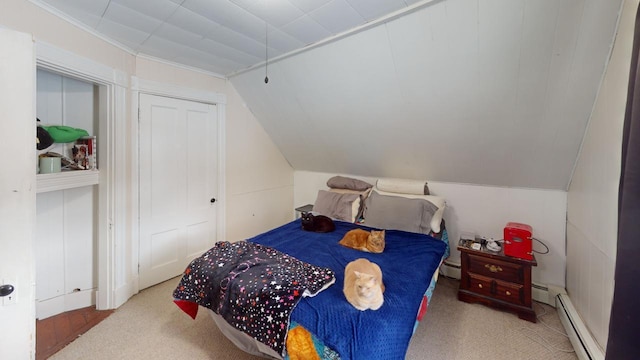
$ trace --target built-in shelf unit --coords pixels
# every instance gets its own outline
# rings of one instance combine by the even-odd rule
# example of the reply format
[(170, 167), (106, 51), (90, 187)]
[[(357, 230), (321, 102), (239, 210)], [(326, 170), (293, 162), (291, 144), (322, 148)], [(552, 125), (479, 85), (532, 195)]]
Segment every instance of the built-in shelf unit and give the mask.
[[(98, 225), (100, 170), (65, 170), (57, 173), (37, 174), (35, 261), (36, 265), (36, 317), (42, 319), (67, 311), (96, 304), (96, 292), (98, 288)], [(85, 130), (91, 135), (99, 139), (100, 120), (106, 117), (107, 90), (105, 86), (39, 67), (37, 71), (36, 90), (36, 113), (41, 125), (62, 125)], [(72, 144), (55, 144), (50, 148), (38, 151), (39, 154), (50, 151), (69, 157)]]

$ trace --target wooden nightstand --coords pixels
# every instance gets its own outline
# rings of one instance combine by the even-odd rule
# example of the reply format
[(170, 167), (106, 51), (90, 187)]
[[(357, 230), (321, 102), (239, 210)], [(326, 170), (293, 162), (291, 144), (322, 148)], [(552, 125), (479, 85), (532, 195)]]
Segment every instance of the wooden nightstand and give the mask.
[(461, 252), (461, 279), (458, 294), (459, 300), (471, 303), (478, 302), (496, 308), (515, 312), (522, 319), (536, 323), (536, 316), (532, 303), (531, 270), (532, 266), (538, 266), (535, 258), (528, 260), (505, 256), (502, 250), (498, 252), (491, 252), (482, 247), (481, 250), (474, 250), (463, 244), (457, 247)]

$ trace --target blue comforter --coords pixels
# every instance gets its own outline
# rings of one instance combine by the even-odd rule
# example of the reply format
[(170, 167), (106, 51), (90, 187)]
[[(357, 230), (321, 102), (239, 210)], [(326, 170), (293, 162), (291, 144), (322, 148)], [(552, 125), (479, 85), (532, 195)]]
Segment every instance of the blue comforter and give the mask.
[[(414, 328), (417, 313), (424, 295), (448, 245), (442, 241), (426, 235), (392, 230), (386, 230), (386, 244), (384, 252), (379, 254), (369, 253), (343, 247), (338, 243), (347, 231), (357, 227), (368, 228), (350, 223), (336, 221), (336, 231), (328, 233), (315, 233), (302, 230), (300, 219), (247, 240), (269, 246), (312, 264), (332, 269), (336, 277), (336, 283), (314, 297), (302, 298), (293, 311), (290, 320), (301, 325), (319, 338), (327, 346), (337, 351), (342, 359), (378, 359), (383, 360), (404, 359)], [(385, 286), (384, 305), (377, 311), (359, 311), (346, 301), (343, 292), (344, 268), (351, 261), (361, 257), (369, 259), (381, 267)]]

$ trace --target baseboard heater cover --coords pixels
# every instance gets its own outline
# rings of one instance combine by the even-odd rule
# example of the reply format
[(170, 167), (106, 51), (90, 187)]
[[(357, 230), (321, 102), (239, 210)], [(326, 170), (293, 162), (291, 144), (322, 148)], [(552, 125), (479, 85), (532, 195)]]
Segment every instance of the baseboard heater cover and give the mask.
[(567, 294), (560, 294), (556, 296), (556, 307), (558, 315), (577, 355), (580, 360), (604, 360), (604, 353), (598, 345), (577, 312)]

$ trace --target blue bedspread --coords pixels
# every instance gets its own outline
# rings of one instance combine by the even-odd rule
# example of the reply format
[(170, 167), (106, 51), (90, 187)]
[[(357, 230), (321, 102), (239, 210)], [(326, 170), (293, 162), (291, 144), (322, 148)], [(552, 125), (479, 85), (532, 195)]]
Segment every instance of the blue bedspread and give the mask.
[[(322, 340), (324, 344), (337, 351), (342, 359), (378, 359), (383, 360), (404, 359), (413, 332), (417, 314), (421, 301), (442, 258), (447, 246), (443, 241), (425, 235), (393, 230), (386, 230), (386, 247), (382, 254), (368, 253), (343, 247), (337, 243), (347, 231), (357, 227), (368, 228), (350, 223), (336, 221), (336, 231), (329, 233), (315, 233), (302, 230), (300, 219), (247, 240), (270, 246), (306, 262), (331, 269), (335, 272), (336, 283), (316, 296), (301, 299), (291, 315), (291, 321), (298, 323)], [(344, 267), (351, 261), (361, 257), (369, 259), (381, 267), (385, 286), (384, 305), (377, 311), (359, 311), (347, 302), (343, 293)]]

